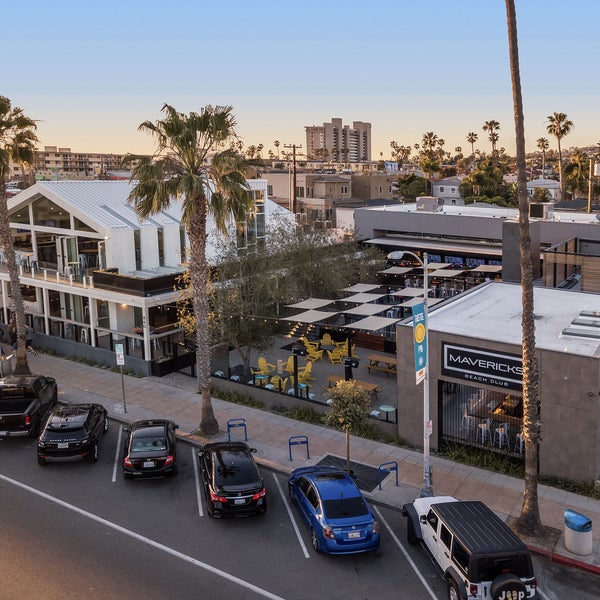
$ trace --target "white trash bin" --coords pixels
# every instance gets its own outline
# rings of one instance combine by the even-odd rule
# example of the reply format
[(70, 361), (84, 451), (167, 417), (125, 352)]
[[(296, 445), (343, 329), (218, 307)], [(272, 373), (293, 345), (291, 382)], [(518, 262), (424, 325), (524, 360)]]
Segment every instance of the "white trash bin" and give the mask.
[(582, 556), (586, 556), (592, 554), (593, 549), (592, 528), (592, 521), (586, 516), (570, 509), (566, 509), (564, 515), (564, 523), (565, 547), (572, 553)]

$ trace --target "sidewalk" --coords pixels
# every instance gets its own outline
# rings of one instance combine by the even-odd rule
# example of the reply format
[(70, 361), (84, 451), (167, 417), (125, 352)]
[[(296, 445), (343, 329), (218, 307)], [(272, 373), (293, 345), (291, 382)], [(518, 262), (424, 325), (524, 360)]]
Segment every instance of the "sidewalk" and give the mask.
[[(152, 377), (142, 378), (123, 376), (127, 413), (123, 412), (123, 390), (119, 373), (47, 355), (28, 355), (31, 372), (54, 376), (58, 382), (59, 398), (71, 402), (97, 402), (106, 406), (111, 417), (124, 422), (150, 418), (168, 418), (178, 423), (180, 436), (192, 443), (206, 441), (192, 435), (200, 419), (200, 396), (195, 393), (196, 379), (180, 374), (174, 374), (161, 378)], [(249, 443), (257, 449), (257, 461), (279, 472), (288, 473), (297, 466), (315, 464), (327, 454), (345, 458), (345, 438), (343, 433), (248, 407), (213, 399), (215, 415), (220, 425), (220, 433), (212, 441), (227, 440), (226, 423), (230, 418), (242, 418), (246, 420)], [(600, 574), (600, 501), (539, 484), (539, 507), (543, 525), (556, 531), (542, 541), (525, 540), (533, 551), (543, 554), (560, 563), (579, 567)], [(523, 484), (521, 480), (431, 456), (435, 495), (448, 495), (463, 499), (480, 499), (508, 521), (518, 517), (521, 509)], [(418, 496), (423, 476), (422, 456), (419, 452), (354, 437), (351, 442), (351, 460), (376, 468), (384, 462), (397, 461), (399, 486), (395, 485), (395, 474), (391, 473), (383, 482), (381, 488), (365, 495), (373, 501), (397, 508)], [(577, 556), (564, 547), (564, 510), (570, 508), (587, 515), (593, 521), (593, 553), (589, 556)], [(308, 436), (310, 459), (306, 459), (307, 447), (303, 445), (292, 447), (292, 462), (289, 457), (289, 438), (296, 435)], [(239, 434), (234, 430), (231, 436), (238, 438)]]

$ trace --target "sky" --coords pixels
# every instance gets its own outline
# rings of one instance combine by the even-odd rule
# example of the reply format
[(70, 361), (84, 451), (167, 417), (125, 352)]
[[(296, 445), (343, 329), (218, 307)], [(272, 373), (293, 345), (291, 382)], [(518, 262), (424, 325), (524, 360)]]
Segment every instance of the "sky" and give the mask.
[[(225, 3), (206, 0), (104, 0), (100, 2), (30, 0), (25, 3), (9, 2), (1, 11), (3, 25), (0, 46), (4, 57), (0, 92), (37, 121), (40, 145), (67, 147), (76, 152), (123, 153), (151, 153), (154, 148), (151, 136), (137, 129), (141, 121), (161, 119), (161, 108), (166, 102), (182, 112), (198, 111), (205, 105), (232, 105), (238, 133), (246, 145), (264, 144), (264, 157), (275, 141), (306, 146), (304, 126), (319, 125), (338, 117), (351, 127), (353, 120), (372, 123), (372, 159), (390, 158), (390, 141), (413, 146), (430, 130), (446, 141), (445, 150), (470, 149), (465, 137), (470, 131), (479, 134), (475, 149), (491, 150), (483, 122), (496, 119), (500, 124), (498, 145), (514, 155), (514, 123), (504, 0), (328, 0), (293, 2), (282, 0), (229, 0)], [(572, 133), (562, 140), (562, 148), (600, 143), (598, 112), (600, 105), (600, 2), (593, 0), (516, 0), (521, 75), (527, 151), (535, 151), (537, 138), (546, 137), (555, 150), (557, 140), (547, 134), (548, 115), (562, 111), (575, 123)]]

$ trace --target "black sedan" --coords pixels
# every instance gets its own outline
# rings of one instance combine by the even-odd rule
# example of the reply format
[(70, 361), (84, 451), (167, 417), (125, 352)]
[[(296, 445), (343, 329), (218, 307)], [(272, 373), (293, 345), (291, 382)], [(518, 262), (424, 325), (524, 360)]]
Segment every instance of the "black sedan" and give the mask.
[(205, 495), (209, 514), (214, 517), (241, 516), (265, 513), (267, 509), (267, 499), (264, 484), (252, 454), (257, 451), (241, 442), (217, 442), (206, 444), (198, 454), (203, 478)]
[(99, 404), (74, 404), (72, 405), (62, 405), (54, 407), (50, 413), (39, 437), (37, 452), (39, 465), (44, 466), (47, 462), (72, 461), (86, 459), (93, 464), (98, 460), (99, 454), (98, 440), (108, 431), (109, 425), (108, 415), (105, 408)]
[(127, 438), (125, 443), (123, 465), (123, 478), (128, 479), (135, 477), (153, 477), (169, 475), (176, 475), (177, 471), (176, 456), (176, 430), (179, 426), (170, 420), (145, 420), (132, 423), (127, 429)]

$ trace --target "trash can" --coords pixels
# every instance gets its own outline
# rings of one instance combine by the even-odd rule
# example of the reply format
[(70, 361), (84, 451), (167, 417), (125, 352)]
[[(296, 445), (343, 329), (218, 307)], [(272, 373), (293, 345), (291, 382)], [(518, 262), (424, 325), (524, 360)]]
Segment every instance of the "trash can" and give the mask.
[(592, 532), (592, 522), (587, 516), (567, 508), (564, 513), (564, 523), (565, 547), (571, 552), (578, 555), (584, 556), (592, 554), (593, 547)]

